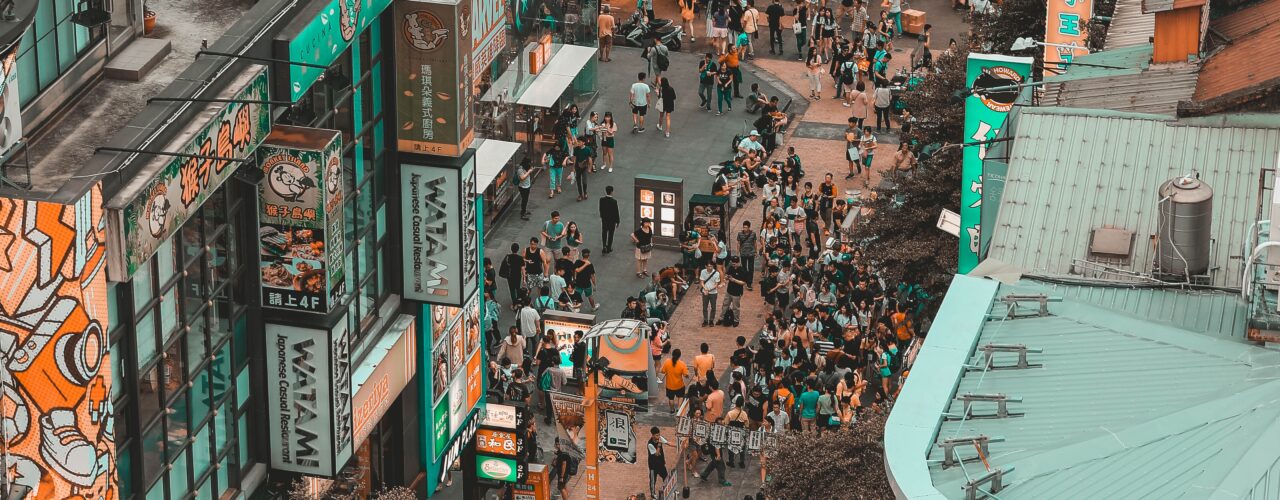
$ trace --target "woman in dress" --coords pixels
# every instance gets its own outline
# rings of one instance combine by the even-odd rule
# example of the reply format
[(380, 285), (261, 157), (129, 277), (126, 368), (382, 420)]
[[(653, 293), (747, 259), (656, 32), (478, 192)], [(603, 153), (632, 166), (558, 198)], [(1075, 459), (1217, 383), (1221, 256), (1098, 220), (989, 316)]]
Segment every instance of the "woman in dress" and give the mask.
[(566, 227), (566, 238), (565, 245), (570, 249), (569, 258), (572, 262), (578, 260), (579, 250), (583, 243), (583, 237), (576, 222), (571, 220)]
[(676, 93), (671, 86), (667, 77), (660, 77), (659, 94), (659, 101), (660, 105), (659, 112), (658, 127), (664, 131), (665, 137), (670, 137), (671, 125), (671, 113), (675, 107)]
[(617, 130), (617, 125), (614, 120), (612, 112), (605, 112), (601, 123), (596, 129), (598, 134), (602, 137), (601, 142), (603, 159), (607, 172), (613, 172), (615, 141), (615, 137)]

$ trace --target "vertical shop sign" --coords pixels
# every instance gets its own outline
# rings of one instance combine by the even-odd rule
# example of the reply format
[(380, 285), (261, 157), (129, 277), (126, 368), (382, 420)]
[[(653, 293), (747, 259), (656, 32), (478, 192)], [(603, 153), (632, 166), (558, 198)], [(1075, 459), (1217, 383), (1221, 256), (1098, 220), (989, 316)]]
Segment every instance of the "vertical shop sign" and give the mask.
[(335, 328), (330, 331), (273, 324), (266, 324), (269, 425), (269, 438), (271, 446), (271, 465), (273, 469), (320, 476), (332, 477), (351, 456), (353, 440), (349, 330), (345, 315)]
[[(118, 491), (114, 431), (114, 411), (111, 405), (112, 361), (108, 346), (107, 227), (101, 186), (96, 184), (73, 205), (0, 197), (0, 315), (3, 319), (2, 336), (7, 347), (4, 379), (0, 391), (5, 409), (3, 420), (7, 432), (27, 434), (13, 434), (4, 453), (10, 470), (5, 471), (12, 485), (25, 486), (38, 498), (74, 498)], [(157, 384), (175, 383), (166, 364), (162, 380), (152, 380)]]
[(472, 44), (471, 56), (472, 60), (472, 78), (477, 79), (486, 72), (489, 65), (506, 46), (507, 42), (506, 30), (507, 22), (507, 2), (503, 0), (471, 0), (472, 10), (471, 22)]
[(461, 168), (403, 164), (401, 171), (401, 184), (404, 190), (402, 209), (402, 228), (405, 240), (403, 262), (404, 294), (406, 298), (434, 304), (458, 307), (475, 291), (478, 279), (479, 237), (476, 226), (474, 155), (468, 157)]
[(448, 445), (451, 433), (448, 416), (448, 403), (445, 401), (436, 404), (433, 410), (433, 433), (434, 453), (437, 458), (446, 451), (445, 450)]
[[(112, 281), (127, 281), (137, 268), (154, 254), (159, 245), (173, 234), (222, 184), (241, 165), (232, 161), (165, 156), (158, 158), (146, 166), (139, 175), (152, 181), (144, 183), (130, 183), (107, 205), (114, 213), (109, 221), (113, 227), (112, 233), (123, 239), (118, 245), (109, 245), (109, 269)], [(259, 102), (211, 103), (172, 144), (157, 149), (187, 154), (225, 158), (247, 158), (267, 136), (270, 128), (269, 108)], [(229, 85), (227, 90), (213, 97), (243, 101), (264, 101), (269, 99), (267, 73), (264, 66), (254, 65)]]
[(1048, 0), (1047, 10), (1044, 63), (1048, 76), (1058, 74), (1070, 64), (1076, 56), (1089, 54), (1087, 43), (1088, 35), (1088, 26), (1091, 20), (1093, 0)]
[(470, 115), (472, 96), (472, 0), (402, 0), (395, 4), (396, 46), (397, 143), (399, 151), (446, 156), (460, 156), (472, 142), (473, 133)]
[(967, 64), (966, 84), (971, 91), (965, 101), (964, 139), (969, 146), (963, 148), (960, 210), (961, 222), (958, 262), (958, 272), (962, 274), (970, 271), (978, 264), (981, 231), (982, 179), (982, 168), (989, 141), (995, 139), (1006, 117), (1020, 94), (1021, 85), (1030, 73), (1032, 58), (982, 54), (970, 54)]
[[(361, 368), (372, 365), (373, 369), (354, 391), (352, 402), (354, 439), (357, 444), (364, 443), (378, 422), (412, 379), (416, 372), (417, 343), (412, 315), (401, 315), (390, 328), (389, 332), (366, 358), (366, 364)], [(390, 342), (389, 347), (383, 347)]]
[(15, 44), (7, 54), (0, 55), (0, 106), (4, 106), (0, 112), (0, 156), (7, 156), (8, 152), (14, 147), (23, 136), (21, 110), (16, 60), (20, 44)]
[(259, 238), (262, 302), (264, 306), (306, 312), (327, 313), (337, 301), (336, 297), (341, 291), (345, 268), (342, 260), (345, 252), (342, 206), (344, 191), (342, 176), (341, 135), (338, 131), (279, 125), (256, 152), (264, 175), (259, 187)]
[[(277, 40), (277, 48), (281, 44), (286, 45), (290, 61), (330, 66), (350, 46), (357, 35), (365, 30), (390, 4), (392, 0), (329, 0), (317, 15), (300, 28), (294, 37)], [(289, 64), (289, 74), (291, 101), (297, 101), (326, 71), (321, 68)]]

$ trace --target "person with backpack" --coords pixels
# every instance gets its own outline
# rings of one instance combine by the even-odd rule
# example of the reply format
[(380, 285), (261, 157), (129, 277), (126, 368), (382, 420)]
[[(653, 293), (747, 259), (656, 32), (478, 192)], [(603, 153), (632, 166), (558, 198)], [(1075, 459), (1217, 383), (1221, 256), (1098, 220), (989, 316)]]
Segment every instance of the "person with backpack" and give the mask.
[(549, 391), (558, 390), (563, 386), (564, 372), (556, 368), (560, 363), (560, 353), (556, 345), (554, 330), (548, 330), (541, 343), (538, 351), (535, 355), (537, 388), (541, 396), (540, 401), (545, 412), (543, 422), (548, 425), (552, 424), (553, 410)]
[(578, 461), (562, 449), (559, 438), (557, 438), (555, 446), (555, 456), (551, 465), (551, 476), (555, 481), (557, 490), (560, 492), (561, 498), (567, 499), (569, 496), (567, 490), (567, 484), (570, 477), (576, 475), (578, 466)]
[[(665, 447), (674, 447), (665, 437), (661, 436), (659, 427), (653, 426), (650, 430), (651, 435), (647, 443), (649, 478), (649, 488), (650, 494), (654, 499), (658, 498), (657, 492), (659, 487), (667, 482), (668, 472), (665, 460)], [(657, 481), (660, 477), (661, 482)]]
[(505, 256), (500, 265), (498, 272), (499, 277), (504, 278), (507, 283), (511, 301), (509, 308), (513, 311), (518, 310), (518, 302), (521, 295), (521, 291), (524, 280), (524, 271), (525, 267), (523, 258), (520, 254), (520, 249), (519, 244), (513, 242), (510, 247), (510, 253)]

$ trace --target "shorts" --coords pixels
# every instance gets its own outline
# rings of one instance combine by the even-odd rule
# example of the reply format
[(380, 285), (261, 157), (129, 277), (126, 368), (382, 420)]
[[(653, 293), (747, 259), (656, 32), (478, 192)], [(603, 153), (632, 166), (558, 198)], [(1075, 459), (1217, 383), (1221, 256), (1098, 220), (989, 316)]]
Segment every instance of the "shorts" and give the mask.
[(678, 389), (666, 389), (666, 393), (667, 399), (684, 398), (686, 392), (686, 388), (682, 387)]
[(646, 116), (647, 110), (647, 105), (640, 106), (632, 105), (632, 112), (640, 116)]
[(868, 154), (864, 156), (863, 160), (863, 164), (868, 167), (870, 167), (872, 163), (873, 156), (872, 154)]
[(612, 44), (613, 35), (604, 35), (599, 37), (599, 43), (600, 47), (610, 47)]
[(584, 298), (593, 296), (593, 288), (591, 287), (579, 287), (579, 290)]
[(608, 148), (615, 148), (615, 137), (605, 137), (602, 142), (603, 147)]
[(710, 36), (713, 38), (725, 38), (728, 36), (728, 32), (727, 28), (717, 28), (713, 27)]

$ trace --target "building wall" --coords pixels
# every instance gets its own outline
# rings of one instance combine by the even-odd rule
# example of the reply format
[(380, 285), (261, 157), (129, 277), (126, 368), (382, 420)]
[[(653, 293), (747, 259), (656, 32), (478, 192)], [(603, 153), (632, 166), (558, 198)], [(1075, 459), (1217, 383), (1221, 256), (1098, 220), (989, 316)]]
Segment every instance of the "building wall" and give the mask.
[(106, 28), (90, 29), (74, 24), (69, 17), (77, 10), (77, 0), (46, 0), (39, 3), (33, 24), (20, 40), (17, 62), (21, 87), (20, 102), (24, 110), (24, 122), (29, 129), (38, 128), (46, 119), (69, 101), (82, 88), (101, 73), (107, 53), (103, 41)]
[(13, 429), (15, 434), (8, 440), (4, 468), (13, 474), (14, 483), (31, 488), (35, 498), (109, 498), (117, 494), (113, 414), (109, 396), (112, 386), (112, 368), (105, 328), (109, 318), (105, 261), (106, 229), (101, 188), (95, 187), (74, 206), (0, 198), (0, 343), (5, 349), (4, 373), (0, 375), (0, 412), (6, 429)]
[(1155, 20), (1154, 44), (1152, 62), (1157, 63), (1187, 62), (1189, 56), (1198, 56), (1202, 16), (1200, 7), (1190, 7), (1155, 13)]

